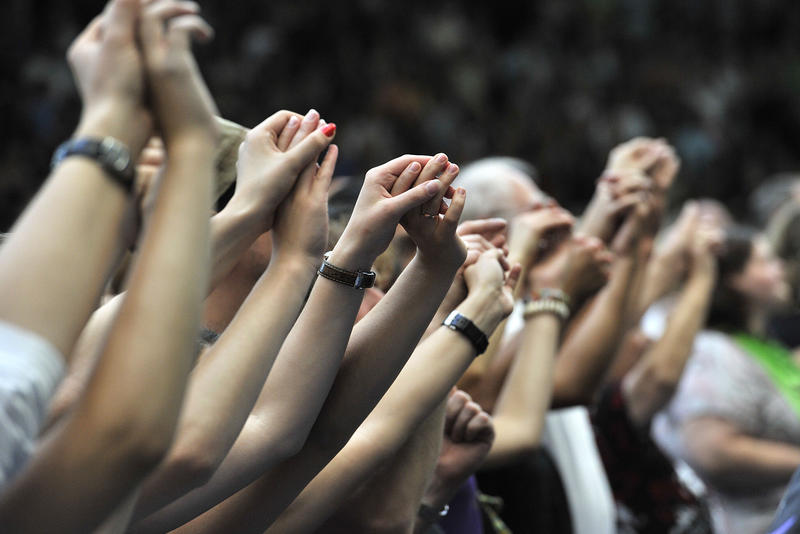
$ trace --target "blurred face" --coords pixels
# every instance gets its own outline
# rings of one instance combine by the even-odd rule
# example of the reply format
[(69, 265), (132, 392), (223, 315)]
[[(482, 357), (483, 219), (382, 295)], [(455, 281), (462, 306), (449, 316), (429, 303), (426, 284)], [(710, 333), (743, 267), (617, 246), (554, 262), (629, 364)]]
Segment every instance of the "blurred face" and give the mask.
[(760, 238), (755, 241), (751, 256), (742, 272), (731, 278), (731, 286), (745, 296), (747, 300), (756, 305), (771, 308), (781, 307), (789, 303), (791, 294), (790, 286), (787, 281), (782, 261), (774, 255), (766, 239)]

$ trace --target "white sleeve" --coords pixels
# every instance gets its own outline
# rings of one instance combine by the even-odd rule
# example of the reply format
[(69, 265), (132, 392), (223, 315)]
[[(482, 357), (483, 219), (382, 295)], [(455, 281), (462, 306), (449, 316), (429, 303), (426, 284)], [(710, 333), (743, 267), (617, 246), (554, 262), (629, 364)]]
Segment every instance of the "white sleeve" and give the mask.
[(50, 400), (64, 373), (64, 360), (59, 351), (46, 340), (36, 334), (0, 320), (0, 489), (4, 486), (24, 464), (32, 450), (49, 405)]

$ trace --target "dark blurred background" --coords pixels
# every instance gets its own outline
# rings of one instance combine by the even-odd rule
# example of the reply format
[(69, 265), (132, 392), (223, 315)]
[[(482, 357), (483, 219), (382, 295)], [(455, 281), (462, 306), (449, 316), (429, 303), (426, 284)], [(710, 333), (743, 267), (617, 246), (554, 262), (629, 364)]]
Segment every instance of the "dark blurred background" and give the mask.
[[(689, 196), (716, 196), (743, 217), (748, 192), (775, 172), (800, 168), (800, 2), (789, 0), (561, 0), (517, 2), (405, 2), (374, 0), (312, 2), (273, 0), (203, 0), (204, 15), (218, 31), (214, 42), (198, 49), (199, 62), (223, 116), (251, 127), (280, 107), (304, 112), (313, 107), (339, 126), (336, 141), (343, 151), (338, 173), (355, 174), (402, 153), (446, 153), (459, 164), (487, 155), (502, 154), (524, 158), (537, 165), (545, 188), (568, 206), (580, 206), (588, 199), (611, 147), (635, 135), (665, 136), (676, 146), (684, 164), (674, 192), (676, 201)], [(102, 7), (102, 1), (4, 0), (0, 25), (2, 137), (0, 144), (0, 231), (8, 228), (46, 175), (50, 153), (75, 127), (80, 105), (63, 56), (70, 42)]]

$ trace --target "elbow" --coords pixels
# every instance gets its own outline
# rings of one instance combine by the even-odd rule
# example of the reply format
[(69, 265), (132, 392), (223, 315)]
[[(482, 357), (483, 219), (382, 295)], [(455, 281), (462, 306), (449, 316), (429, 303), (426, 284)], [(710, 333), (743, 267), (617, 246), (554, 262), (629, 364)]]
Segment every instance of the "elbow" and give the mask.
[(296, 432), (277, 436), (276, 442), (270, 447), (271, 452), (270, 456), (279, 462), (286, 460), (298, 454), (303, 448), (309, 435), (307, 432)]
[(212, 452), (210, 447), (204, 447), (196, 444), (190, 445), (181, 445), (176, 443), (164, 460), (161, 469), (170, 474), (170, 479), (178, 481), (183, 488), (192, 489), (202, 486), (208, 482), (216, 471), (224, 458)]
[(671, 399), (676, 390), (681, 378), (681, 374), (680, 370), (676, 370), (673, 366), (660, 366), (651, 370), (649, 380), (651, 381), (653, 390), (661, 401), (659, 409)]
[(595, 393), (593, 388), (579, 383), (580, 381), (557, 375), (554, 379), (551, 406), (552, 409), (561, 408), (566, 408), (578, 406), (585, 406), (591, 404)]
[(97, 450), (119, 466), (127, 466), (127, 470), (145, 475), (154, 469), (167, 457), (172, 441), (172, 432), (153, 431), (131, 422), (116, 418), (108, 424), (95, 425), (93, 432), (90, 427), (83, 427), (86, 431), (78, 429), (78, 433), (82, 435), (82, 442), (89, 436), (95, 436), (91, 440)]

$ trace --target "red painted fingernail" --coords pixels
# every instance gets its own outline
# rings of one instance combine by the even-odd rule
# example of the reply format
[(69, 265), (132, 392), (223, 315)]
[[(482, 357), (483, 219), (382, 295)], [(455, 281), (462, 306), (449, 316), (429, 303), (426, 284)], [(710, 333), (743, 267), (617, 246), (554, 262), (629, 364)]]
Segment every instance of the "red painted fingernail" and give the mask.
[(321, 130), (323, 134), (329, 137), (333, 136), (334, 133), (336, 129), (336, 125), (335, 123), (331, 123), (327, 125)]

